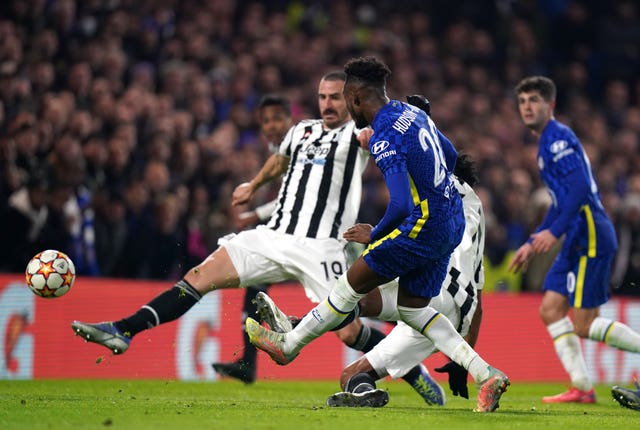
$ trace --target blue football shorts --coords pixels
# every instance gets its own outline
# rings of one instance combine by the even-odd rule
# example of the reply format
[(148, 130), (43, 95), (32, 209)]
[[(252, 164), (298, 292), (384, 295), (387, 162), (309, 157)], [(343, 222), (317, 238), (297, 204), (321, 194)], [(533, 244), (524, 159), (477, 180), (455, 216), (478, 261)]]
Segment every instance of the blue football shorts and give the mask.
[(612, 263), (616, 252), (603, 253), (590, 258), (586, 255), (568, 254), (563, 249), (557, 257), (546, 276), (543, 287), (543, 291), (554, 291), (568, 297), (570, 306), (576, 308), (593, 308), (598, 307), (607, 302), (610, 296), (609, 286)]
[(416, 240), (408, 237), (408, 232), (404, 233), (397, 229), (381, 239), (369, 245), (363, 254), (364, 262), (377, 274), (388, 279), (399, 278), (399, 287), (405, 289), (415, 296), (429, 298), (437, 296), (445, 279), (451, 254), (460, 241), (464, 228), (464, 224), (454, 230), (443, 228), (433, 228), (425, 235), (429, 240)]

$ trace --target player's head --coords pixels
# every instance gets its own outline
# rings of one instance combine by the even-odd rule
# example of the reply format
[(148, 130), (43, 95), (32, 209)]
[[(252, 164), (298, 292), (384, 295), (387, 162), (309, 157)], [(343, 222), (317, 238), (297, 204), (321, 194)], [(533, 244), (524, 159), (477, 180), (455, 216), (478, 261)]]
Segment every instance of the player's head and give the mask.
[(472, 187), (476, 185), (479, 181), (478, 173), (474, 162), (467, 154), (459, 153), (457, 159), (456, 164), (454, 169), (454, 173), (458, 179)]
[(279, 143), (284, 137), (286, 133), (292, 125), (290, 102), (287, 98), (277, 95), (264, 95), (258, 105), (259, 111), (260, 131), (270, 143)]
[(519, 112), (524, 123), (527, 127), (536, 132), (542, 132), (547, 123), (553, 116), (553, 111), (555, 107), (556, 93), (556, 87), (553, 81), (547, 77), (539, 76), (532, 76), (526, 78), (519, 82), (515, 88), (517, 99)]
[(372, 56), (351, 59), (343, 68), (347, 76), (344, 91), (346, 103), (349, 112), (356, 123), (357, 127), (361, 128), (370, 124), (380, 107), (388, 101), (386, 94), (386, 82), (391, 73), (389, 69), (383, 62)]
[(347, 110), (343, 94), (343, 90), (346, 77), (343, 71), (334, 71), (323, 76), (319, 84), (318, 95), (319, 110), (325, 127), (332, 129), (340, 127), (351, 119)]

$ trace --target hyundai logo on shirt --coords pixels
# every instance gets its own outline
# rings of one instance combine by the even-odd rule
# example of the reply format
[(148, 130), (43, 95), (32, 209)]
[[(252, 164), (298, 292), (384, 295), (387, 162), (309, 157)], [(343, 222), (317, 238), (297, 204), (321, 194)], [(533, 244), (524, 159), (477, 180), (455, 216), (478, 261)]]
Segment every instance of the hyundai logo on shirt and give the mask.
[(371, 145), (371, 154), (376, 155), (380, 153), (390, 146), (388, 141), (378, 141)]

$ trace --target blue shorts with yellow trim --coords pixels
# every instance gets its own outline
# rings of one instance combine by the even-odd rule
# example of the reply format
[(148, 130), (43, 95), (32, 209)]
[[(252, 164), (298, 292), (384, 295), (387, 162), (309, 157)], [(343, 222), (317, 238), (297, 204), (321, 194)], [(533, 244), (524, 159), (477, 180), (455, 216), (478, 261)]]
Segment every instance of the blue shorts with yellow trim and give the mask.
[(610, 296), (610, 274), (615, 253), (602, 253), (592, 257), (585, 255), (571, 255), (563, 249), (554, 262), (547, 275), (543, 287), (544, 291), (551, 290), (568, 297), (570, 306), (576, 308), (593, 308), (598, 307), (607, 302)]
[(459, 225), (453, 220), (438, 228), (428, 229), (426, 236), (430, 240), (418, 240), (410, 238), (408, 232), (402, 232), (397, 229), (388, 235), (370, 245), (363, 253), (364, 260), (371, 269), (379, 275), (388, 279), (399, 278), (399, 287), (405, 289), (415, 296), (430, 298), (438, 295), (445, 278), (451, 254), (460, 241), (464, 230), (464, 224)]

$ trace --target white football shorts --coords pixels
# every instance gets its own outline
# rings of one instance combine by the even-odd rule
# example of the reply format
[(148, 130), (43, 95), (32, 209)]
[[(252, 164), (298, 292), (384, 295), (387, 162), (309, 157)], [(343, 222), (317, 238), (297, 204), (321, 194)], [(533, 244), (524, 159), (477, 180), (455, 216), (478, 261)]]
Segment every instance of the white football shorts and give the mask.
[(318, 303), (327, 297), (338, 277), (347, 270), (345, 250), (346, 241), (331, 238), (319, 239), (295, 236), (276, 232), (261, 224), (254, 229), (245, 231), (219, 239), (218, 243), (226, 249), (239, 276), (241, 286), (250, 286), (258, 284), (283, 282), (289, 280), (296, 280), (301, 283), (308, 298), (314, 303)]

